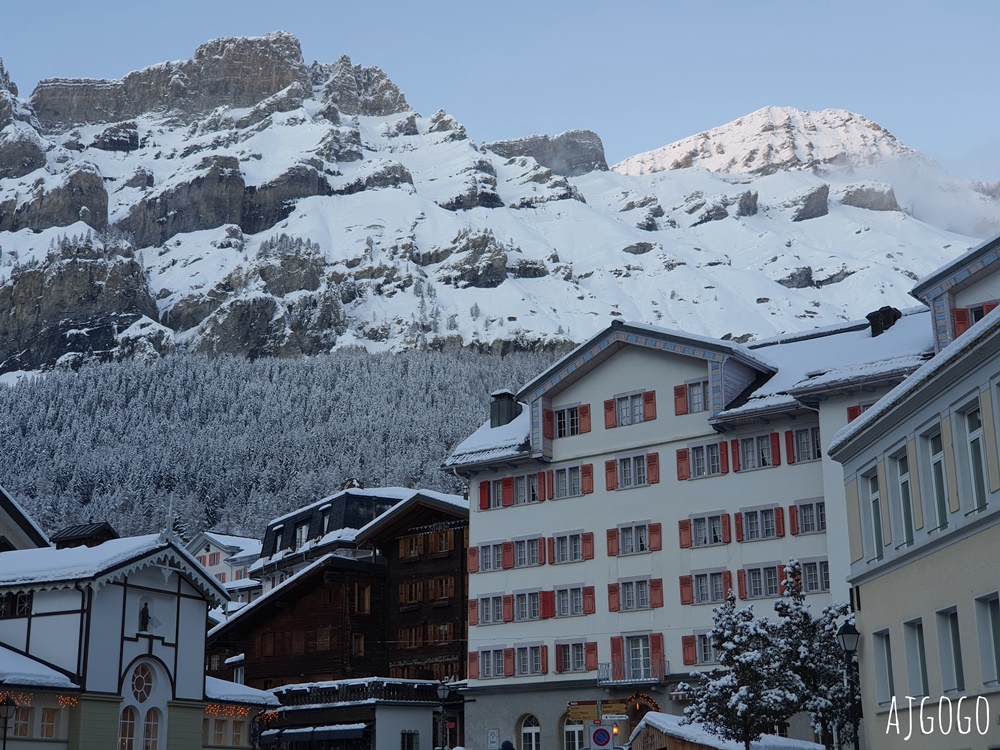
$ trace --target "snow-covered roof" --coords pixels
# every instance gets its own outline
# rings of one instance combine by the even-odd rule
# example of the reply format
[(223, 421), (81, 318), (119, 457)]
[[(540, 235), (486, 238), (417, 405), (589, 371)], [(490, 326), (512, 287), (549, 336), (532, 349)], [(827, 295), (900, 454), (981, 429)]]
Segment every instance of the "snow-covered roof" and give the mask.
[(453, 507), (459, 511), (463, 511), (467, 517), (469, 509), (469, 501), (465, 498), (460, 496), (420, 490), (415, 492), (411, 498), (400, 502), (378, 516), (356, 532), (355, 540), (359, 541), (366, 537), (373, 531), (402, 513), (422, 496)]
[(46, 687), (56, 689), (78, 689), (79, 686), (62, 673), (28, 656), (16, 652), (0, 644), (0, 686)]
[(482, 463), (509, 458), (527, 453), (530, 428), (530, 410), (526, 404), (521, 404), (521, 412), (510, 423), (493, 428), (489, 419), (457, 446), (443, 464), (446, 467)]
[(272, 519), (267, 523), (270, 527), (311, 509), (318, 508), (334, 499), (346, 494), (359, 496), (401, 500), (408, 499), (417, 493), (441, 499), (450, 496), (430, 490), (398, 487), (375, 487), (371, 488), (349, 488), (328, 496), (309, 505), (298, 508), (283, 515)]
[[(683, 717), (659, 712), (647, 712), (629, 737), (630, 744), (647, 725), (671, 736), (718, 750), (743, 750), (743, 743), (723, 739), (711, 733), (700, 723), (682, 724)], [(751, 750), (823, 750), (824, 746), (816, 743), (771, 735), (763, 735), (760, 739), (750, 744)]]
[(877, 420), (891, 411), (904, 401), (923, 389), (940, 373), (963, 357), (970, 353), (987, 339), (1000, 331), (1000, 309), (992, 311), (952, 342), (933, 358), (917, 370), (854, 420), (839, 430), (834, 436), (828, 450), (831, 455), (839, 451)]
[(269, 738), (279, 736), (290, 739), (303, 738), (297, 741), (303, 741), (308, 737), (317, 737), (322, 734), (335, 733), (342, 735), (348, 733), (362, 732), (366, 727), (366, 723), (353, 723), (351, 724), (338, 724), (293, 728), (268, 729), (261, 733), (261, 738)]
[(221, 534), (216, 532), (206, 531), (202, 534), (213, 542), (218, 546), (229, 549), (237, 549), (233, 552), (232, 557), (241, 557), (247, 555), (259, 555), (261, 550), (262, 543), (259, 539), (253, 538)]
[(244, 685), (212, 677), (205, 676), (205, 696), (207, 700), (226, 703), (233, 703), (266, 706), (278, 706), (279, 702), (273, 693), (257, 689)]
[(912, 295), (920, 299), (924, 299), (924, 294), (935, 286), (960, 270), (978, 260), (983, 261), (984, 266), (996, 262), (998, 258), (997, 246), (1000, 245), (1000, 235), (990, 238), (979, 244), (974, 246), (953, 260), (941, 266), (919, 280), (911, 291)]
[(12, 520), (20, 526), (30, 536), (35, 536), (38, 543), (48, 545), (50, 541), (44, 531), (38, 526), (34, 520), (6, 489), (0, 484), (0, 500), (4, 501), (10, 505), (12, 513)]
[(259, 587), (262, 585), (260, 581), (249, 578), (242, 578), (228, 581), (223, 584), (227, 591), (237, 591)]

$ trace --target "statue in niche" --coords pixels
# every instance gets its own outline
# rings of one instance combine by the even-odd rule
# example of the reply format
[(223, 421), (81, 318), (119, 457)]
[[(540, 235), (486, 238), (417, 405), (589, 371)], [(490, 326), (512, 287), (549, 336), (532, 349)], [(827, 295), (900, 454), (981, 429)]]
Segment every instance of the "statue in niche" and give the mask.
[(143, 603), (139, 613), (139, 632), (147, 632), (150, 624), (150, 615), (148, 603)]

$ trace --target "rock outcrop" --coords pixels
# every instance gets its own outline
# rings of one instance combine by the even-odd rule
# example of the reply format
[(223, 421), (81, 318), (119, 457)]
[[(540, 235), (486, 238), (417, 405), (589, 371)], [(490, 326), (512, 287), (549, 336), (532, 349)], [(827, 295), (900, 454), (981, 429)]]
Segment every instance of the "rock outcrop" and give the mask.
[(311, 85), (322, 88), (323, 115), (333, 122), (339, 122), (339, 115), (354, 116), (358, 115), (382, 117), (408, 111), (409, 107), (403, 94), (381, 69), (374, 67), (365, 67), (352, 65), (350, 58), (345, 55), (332, 64), (313, 63), (309, 70)]
[(803, 195), (797, 202), (798, 206), (795, 211), (791, 221), (795, 222), (799, 222), (827, 215), (829, 212), (829, 185), (823, 184)]
[(852, 185), (843, 191), (840, 200), (842, 204), (875, 211), (901, 211), (891, 185), (877, 184)]
[(108, 226), (108, 195), (102, 178), (95, 167), (84, 164), (65, 175), (61, 182), (47, 191), (43, 184), (38, 184), (29, 199), (19, 204), (14, 198), (0, 203), (0, 231), (17, 231), (24, 229), (39, 231), (52, 227), (65, 226), (82, 220), (94, 229), (101, 230)]
[(22, 177), (45, 165), (46, 161), (46, 155), (45, 144), (39, 135), (29, 127), (12, 123), (0, 132), (0, 179)]
[(606, 171), (608, 168), (601, 139), (595, 132), (587, 130), (571, 130), (555, 136), (539, 135), (517, 139), (496, 141), (484, 144), (483, 147), (503, 157), (530, 156), (540, 164), (563, 176), (577, 176), (597, 170)]
[(260, 186), (246, 186), (244, 195), (239, 223), (244, 233), (253, 234), (268, 229), (289, 216), (297, 200), (308, 196), (327, 196), (332, 194), (332, 189), (326, 177), (314, 167), (300, 164), (293, 167), (276, 179)]

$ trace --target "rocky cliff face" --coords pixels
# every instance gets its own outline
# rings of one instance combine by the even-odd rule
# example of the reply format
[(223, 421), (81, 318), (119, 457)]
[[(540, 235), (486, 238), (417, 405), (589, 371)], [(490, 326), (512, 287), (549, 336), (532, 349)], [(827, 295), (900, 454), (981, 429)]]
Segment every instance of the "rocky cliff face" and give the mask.
[[(608, 170), (600, 137), (585, 130), (476, 145), (462, 124), (442, 109), (427, 116), (414, 112), (384, 71), (340, 60), (305, 65), (297, 39), (281, 32), (252, 39), (220, 39), (199, 46), (192, 59), (151, 66), (115, 81), (49, 80), (24, 101), (0, 63), (0, 310), (0, 371), (75, 366), (89, 359), (149, 357), (176, 350), (250, 356), (303, 356), (360, 344), (373, 350), (461, 346), (499, 351), (523, 348), (558, 349), (587, 338), (613, 318), (625, 317), (715, 336), (752, 337), (833, 322), (867, 313), (872, 288), (881, 290), (877, 303), (906, 306), (912, 281), (973, 242), (901, 216), (913, 203), (893, 176), (857, 173), (878, 149), (905, 152), (884, 130), (858, 116), (810, 115), (774, 109), (700, 136), (670, 154), (676, 164), (730, 169), (729, 173), (678, 169), (650, 176)], [(989, 190), (947, 186), (952, 195), (985, 217), (1000, 216)]]

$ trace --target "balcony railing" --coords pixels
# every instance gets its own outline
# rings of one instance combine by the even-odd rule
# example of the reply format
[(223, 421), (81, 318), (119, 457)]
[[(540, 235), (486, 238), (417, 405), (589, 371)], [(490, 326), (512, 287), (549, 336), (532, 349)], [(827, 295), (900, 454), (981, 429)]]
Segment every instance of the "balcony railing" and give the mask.
[(664, 683), (669, 672), (669, 662), (665, 660), (644, 660), (630, 660), (602, 663), (598, 664), (598, 684), (604, 685), (619, 684), (659, 684)]

